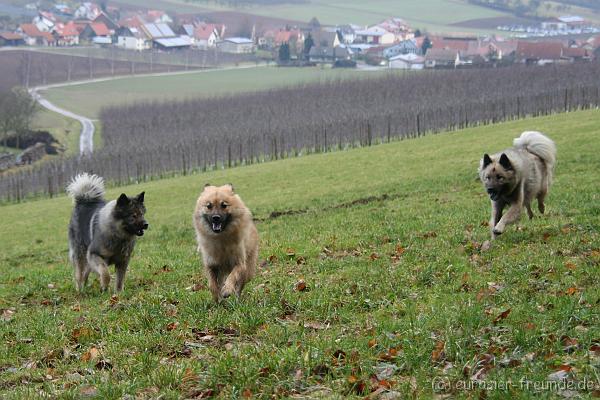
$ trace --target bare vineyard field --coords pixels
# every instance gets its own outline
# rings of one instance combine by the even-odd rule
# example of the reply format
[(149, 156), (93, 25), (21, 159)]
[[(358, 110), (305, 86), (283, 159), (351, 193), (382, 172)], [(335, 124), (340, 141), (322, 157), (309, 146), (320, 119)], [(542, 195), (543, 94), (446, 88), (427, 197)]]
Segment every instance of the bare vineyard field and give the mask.
[(116, 184), (142, 181), (154, 178), (292, 157), (308, 153), (344, 149), (357, 146), (365, 146), (433, 133), (531, 116), (598, 107), (600, 100), (600, 64), (576, 64), (543, 68), (514, 67), (496, 70), (464, 70), (402, 75), (392, 75), (350, 82), (340, 81), (225, 97), (180, 101), (139, 103), (134, 105), (108, 108), (101, 113), (104, 147), (89, 158), (79, 160), (74, 158), (44, 164), (29, 170), (0, 177), (0, 192), (5, 200), (20, 200), (37, 193), (53, 195), (62, 191), (66, 182), (78, 171), (95, 171)]
[(165, 72), (185, 70), (187, 66), (181, 65), (165, 65), (157, 63), (151, 63), (135, 60), (129, 61), (107, 58), (100, 58), (75, 55), (56, 54), (43, 52), (20, 50), (0, 52), (0, 90), (10, 89), (15, 86), (24, 86), (29, 87), (54, 83), (97, 78), (111, 76), (157, 72)]

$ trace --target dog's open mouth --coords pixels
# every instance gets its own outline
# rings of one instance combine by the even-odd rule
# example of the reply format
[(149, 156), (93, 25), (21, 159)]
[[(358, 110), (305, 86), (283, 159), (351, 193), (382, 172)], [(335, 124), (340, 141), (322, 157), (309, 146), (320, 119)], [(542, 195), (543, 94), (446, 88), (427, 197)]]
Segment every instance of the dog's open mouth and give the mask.
[(212, 222), (212, 228), (213, 232), (218, 233), (220, 233), (221, 232), (223, 227), (221, 222)]
[(142, 229), (137, 230), (135, 233), (137, 236), (143, 236), (144, 234), (144, 230)]

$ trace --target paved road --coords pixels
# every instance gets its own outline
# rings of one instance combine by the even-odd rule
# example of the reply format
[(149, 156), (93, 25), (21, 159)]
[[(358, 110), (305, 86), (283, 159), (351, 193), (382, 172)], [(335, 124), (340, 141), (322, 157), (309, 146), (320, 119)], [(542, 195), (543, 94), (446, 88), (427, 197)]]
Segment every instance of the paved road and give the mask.
[(53, 88), (86, 84), (113, 80), (154, 76), (166, 76), (199, 73), (203, 73), (228, 70), (263, 67), (265, 65), (239, 65), (241, 66), (208, 69), (168, 72), (133, 75), (126, 75), (78, 81), (68, 82), (39, 86), (29, 89), (30, 94), (44, 107), (51, 111), (59, 113), (67, 117), (78, 120), (82, 126), (80, 137), (80, 156), (88, 155), (93, 152), (93, 135), (95, 131), (95, 127), (92, 120), (86, 117), (61, 108), (55, 105), (43, 97), (39, 92)]
[[(95, 129), (93, 122), (88, 118), (74, 113), (56, 106), (46, 99), (42, 97), (39, 93), (40, 90), (44, 90), (49, 88), (49, 86), (41, 86), (30, 89), (29, 91), (33, 98), (37, 100), (38, 103), (49, 110), (63, 115), (70, 118), (78, 120), (81, 124), (82, 127), (80, 137), (80, 156), (90, 155), (93, 151), (93, 136)], [(49, 85), (54, 87), (57, 85)]]

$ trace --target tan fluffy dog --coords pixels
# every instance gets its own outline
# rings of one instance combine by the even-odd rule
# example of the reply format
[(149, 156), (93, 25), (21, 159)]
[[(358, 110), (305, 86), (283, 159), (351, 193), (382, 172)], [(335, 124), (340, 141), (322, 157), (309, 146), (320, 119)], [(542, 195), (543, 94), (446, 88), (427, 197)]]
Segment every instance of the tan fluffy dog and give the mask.
[(244, 286), (255, 274), (258, 254), (258, 233), (253, 221), (251, 212), (244, 204), (239, 196), (235, 194), (232, 185), (226, 185), (218, 187), (207, 184), (198, 199), (193, 217), (198, 245), (198, 250), (202, 255), (205, 272), (207, 276), (210, 290), (215, 301), (219, 301), (232, 295), (239, 296)]

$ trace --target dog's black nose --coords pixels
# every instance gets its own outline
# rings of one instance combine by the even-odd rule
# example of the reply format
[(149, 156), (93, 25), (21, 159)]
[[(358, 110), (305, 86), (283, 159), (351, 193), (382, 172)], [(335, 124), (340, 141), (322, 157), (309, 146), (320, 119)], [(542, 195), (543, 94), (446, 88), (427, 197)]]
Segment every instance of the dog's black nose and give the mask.
[(148, 223), (144, 223), (142, 229), (146, 230), (147, 228), (148, 230), (149, 225)]
[(217, 214), (216, 214), (211, 217), (212, 221), (212, 222), (217, 223), (221, 221), (221, 216)]
[(487, 193), (491, 195), (491, 194), (495, 194), (496, 191), (494, 190), (495, 189), (489, 188), (487, 189)]

